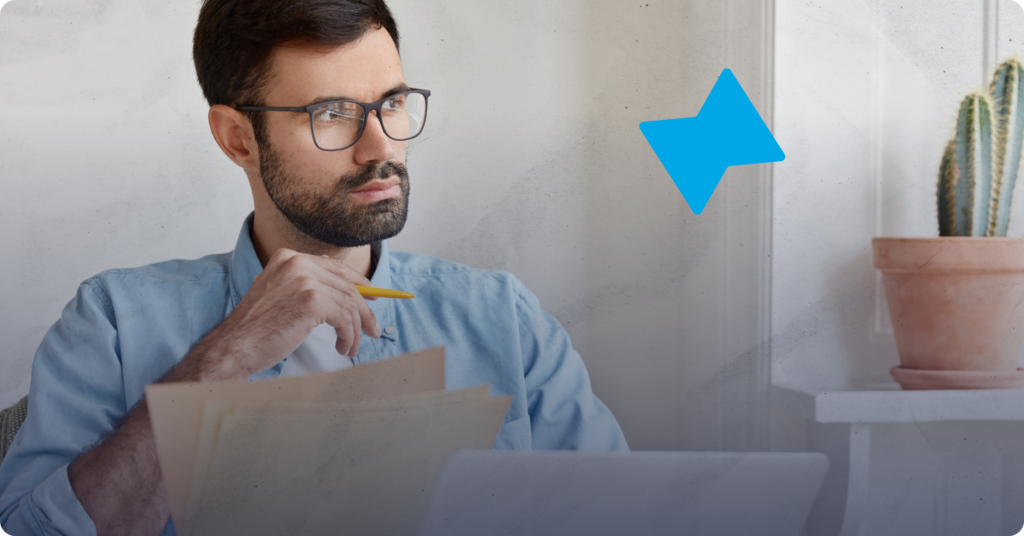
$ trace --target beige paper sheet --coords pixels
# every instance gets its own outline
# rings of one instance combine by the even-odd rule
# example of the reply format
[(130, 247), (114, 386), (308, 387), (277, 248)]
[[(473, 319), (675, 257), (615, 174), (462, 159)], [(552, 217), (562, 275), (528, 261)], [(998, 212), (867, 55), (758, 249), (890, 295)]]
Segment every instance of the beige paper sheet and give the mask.
[(189, 492), (187, 497), (185, 515), (175, 517), (175, 525), (176, 533), (180, 536), (189, 536), (192, 532), (189, 520), (194, 519), (199, 503), (199, 499), (210, 466), (222, 416), (230, 411), (235, 404), (231, 401), (215, 400), (208, 400), (204, 403), (201, 423), (197, 441), (193, 471)]
[(218, 400), (257, 404), (267, 402), (321, 403), (362, 400), (444, 390), (444, 349), (438, 347), (348, 369), (297, 377), (249, 382), (178, 383), (155, 384), (146, 387), (146, 398), (163, 475), (174, 520), (184, 519), (194, 469), (204, 401)]
[(468, 400), (489, 398), (490, 385), (486, 384), (453, 391), (438, 391), (351, 402), (335, 402), (324, 404), (290, 403), (265, 403), (261, 404), (243, 403), (236, 403), (230, 412), (237, 415), (273, 412), (282, 415), (288, 414), (307, 415), (342, 412), (365, 412), (441, 405)]
[(196, 460), (184, 518), (179, 517), (174, 526), (179, 536), (189, 536), (194, 533), (193, 527), (198, 510), (202, 503), (202, 495), (213, 454), (222, 416), (230, 412), (236, 415), (265, 414), (270, 411), (277, 415), (297, 414), (306, 415), (328, 412), (367, 412), (408, 408), (435, 406), (477, 399), (487, 399), (490, 388), (488, 384), (450, 392), (443, 391), (355, 402), (346, 402), (318, 405), (281, 403), (247, 404), (237, 404), (233, 402), (208, 400), (204, 404), (196, 455)]
[(252, 536), (290, 534), (336, 534), (415, 535), (426, 512), (433, 486), (445, 460), (459, 448), (491, 448), (512, 399), (509, 395), (427, 407), (410, 407), (376, 411), (299, 414), (276, 414), (271, 410), (247, 414), (229, 413), (223, 416), (209, 473), (194, 527), (194, 536), (241, 534)]

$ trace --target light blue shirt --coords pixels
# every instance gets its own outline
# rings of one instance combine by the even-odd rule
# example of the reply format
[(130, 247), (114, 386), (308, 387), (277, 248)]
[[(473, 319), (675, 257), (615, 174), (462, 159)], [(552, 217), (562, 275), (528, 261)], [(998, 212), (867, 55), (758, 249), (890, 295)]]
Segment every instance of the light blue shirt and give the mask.
[[(68, 464), (101, 440), (143, 396), (145, 386), (159, 380), (182, 360), (193, 346), (231, 313), (262, 270), (250, 238), (252, 214), (241, 228), (235, 251), (194, 260), (174, 260), (132, 269), (109, 270), (85, 281), (43, 340), (33, 362), (27, 417), (0, 468), (0, 524), (10, 534), (96, 534), (94, 525), (72, 491), (67, 476)], [(364, 335), (354, 362), (357, 366), (436, 346), (445, 346), (447, 390), (489, 383), (492, 395), (513, 395), (513, 400), (493, 447), (501, 449), (569, 449), (599, 451), (629, 450), (620, 428), (610, 411), (592, 392), (585, 365), (557, 320), (540, 308), (537, 298), (510, 273), (475, 269), (429, 256), (389, 251), (382, 241), (371, 284), (414, 292), (412, 300), (379, 299), (368, 303), (385, 332), (378, 340)], [(249, 379), (275, 378), (284, 365), (283, 361)], [(175, 534), (169, 521), (162, 534)]]

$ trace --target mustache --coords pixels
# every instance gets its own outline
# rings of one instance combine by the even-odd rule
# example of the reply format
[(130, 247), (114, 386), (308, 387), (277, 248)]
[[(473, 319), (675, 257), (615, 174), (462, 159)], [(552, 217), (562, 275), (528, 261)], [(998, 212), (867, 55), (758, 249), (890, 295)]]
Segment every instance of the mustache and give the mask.
[(397, 176), (401, 182), (406, 182), (408, 179), (407, 169), (405, 165), (398, 162), (387, 161), (379, 164), (374, 164), (366, 166), (356, 172), (347, 174), (340, 177), (337, 187), (339, 191), (349, 191), (357, 189), (374, 180), (379, 179), (385, 179), (391, 176)]

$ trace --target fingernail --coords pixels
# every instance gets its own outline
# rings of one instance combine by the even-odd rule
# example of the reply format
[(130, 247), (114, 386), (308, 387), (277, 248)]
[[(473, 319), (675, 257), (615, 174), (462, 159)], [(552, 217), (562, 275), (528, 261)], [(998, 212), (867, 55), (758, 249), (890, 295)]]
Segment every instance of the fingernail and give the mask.
[(382, 329), (379, 323), (380, 322), (376, 323), (376, 329), (377, 337), (380, 337), (382, 334)]

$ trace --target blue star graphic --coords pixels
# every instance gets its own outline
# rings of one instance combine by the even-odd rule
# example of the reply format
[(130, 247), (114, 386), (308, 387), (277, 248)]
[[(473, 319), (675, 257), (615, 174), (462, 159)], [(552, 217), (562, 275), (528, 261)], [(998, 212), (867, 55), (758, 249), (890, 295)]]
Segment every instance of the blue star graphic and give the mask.
[(696, 117), (641, 122), (639, 126), (643, 134), (686, 201), (696, 214), (700, 214), (729, 166), (754, 164), (781, 161), (785, 155), (731, 71), (724, 69)]

